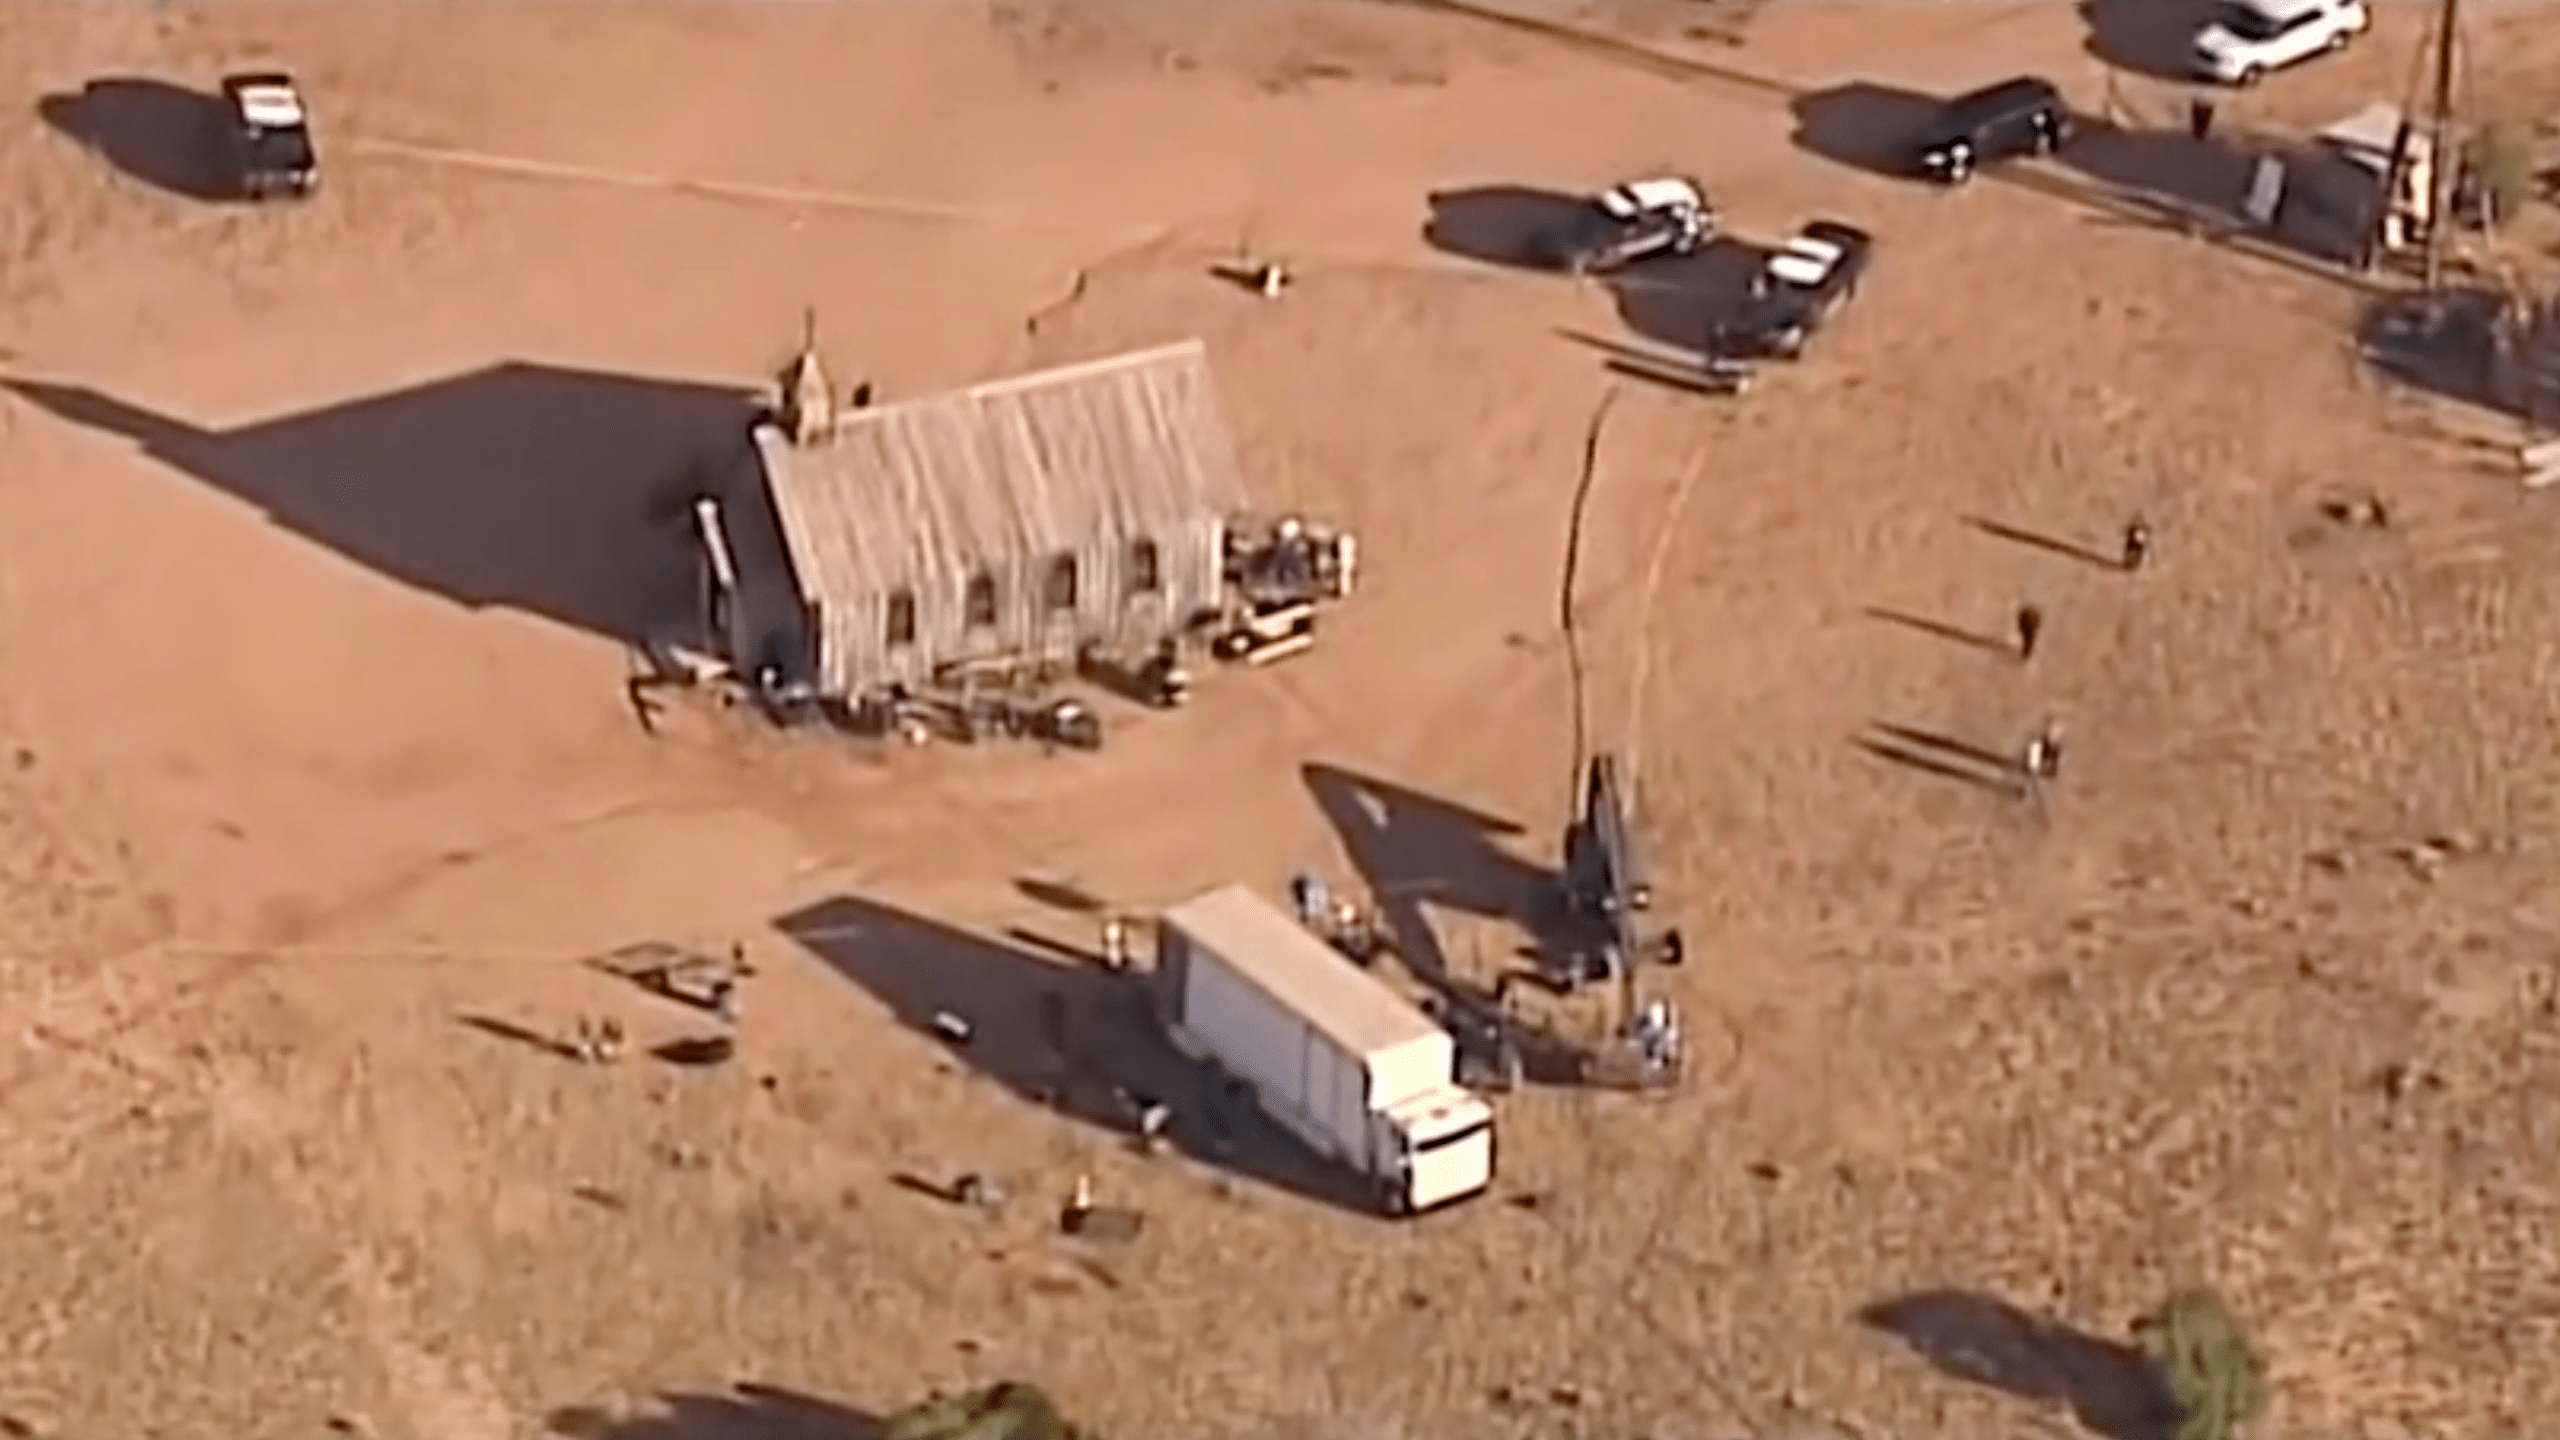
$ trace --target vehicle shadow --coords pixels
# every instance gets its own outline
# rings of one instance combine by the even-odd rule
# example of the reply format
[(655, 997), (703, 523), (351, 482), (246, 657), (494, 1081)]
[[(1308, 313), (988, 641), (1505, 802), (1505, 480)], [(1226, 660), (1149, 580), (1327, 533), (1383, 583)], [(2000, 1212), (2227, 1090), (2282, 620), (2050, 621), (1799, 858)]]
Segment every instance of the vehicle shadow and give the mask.
[(1966, 1290), (1936, 1289), (1908, 1293), (1864, 1307), (1857, 1318), (1868, 1328), (1891, 1335), (1940, 1372), (1962, 1382), (1993, 1389), (2030, 1402), (2067, 1405), (2083, 1428), (2108, 1440), (2170, 1440), (2176, 1429), (2177, 1409), (2148, 1360), (2133, 1346), (2087, 1333), (1993, 1297)]
[(1915, 158), (1920, 141), (1945, 102), (1942, 98), (1874, 82), (1856, 81), (1800, 95), (1789, 105), (1795, 122), (1792, 138), (1798, 148), (1827, 161), (1887, 178), (1916, 181), (1923, 179)]
[[(840, 895), (780, 917), (774, 927), (885, 1005), (903, 1026), (954, 1048), (972, 1069), (1016, 1096), (1080, 1124), (1140, 1142), (1140, 1111), (1159, 1103), (1172, 1113), (1163, 1135), (1174, 1149), (1202, 1164), (1310, 1200), (1360, 1214), (1375, 1213), (1352, 1176), (1330, 1167), (1267, 1119), (1240, 1088), (1175, 1050), (1157, 1020), (1148, 973), (1068, 963), (877, 902)], [(954, 1023), (965, 1038), (953, 1045)]]
[(787, 1389), (744, 1382), (717, 1392), (675, 1392), (662, 1395), (647, 1409), (621, 1413), (592, 1407), (565, 1407), (553, 1410), (545, 1419), (545, 1431), (564, 1440), (881, 1440), (885, 1427), (881, 1416)]
[(258, 508), (273, 522), (384, 575), (467, 607), (515, 609), (617, 639), (641, 636), (692, 606), (693, 549), (682, 506), (665, 504), (676, 487), (742, 477), (749, 462), (745, 433), (755, 400), (748, 392), (690, 382), (509, 362), (411, 388), (225, 429), (208, 429), (83, 386), (14, 378), (0, 383), (61, 419), (135, 442), (149, 456)]
[(2186, 83), (2197, 80), (2188, 58), (2195, 38), (2212, 16), (2213, 0), (2082, 0), (2078, 10), (2088, 32), (2083, 49), (2093, 58), (2115, 70), (2149, 79)]
[(1705, 356), (1713, 330), (1739, 318), (1753, 282), (1770, 253), (1764, 247), (1722, 236), (1692, 255), (1649, 262), (1606, 278), (1621, 319), (1632, 334), (1687, 355)]
[(1584, 197), (1531, 186), (1496, 184), (1435, 191), (1428, 197), (1428, 213), (1422, 232), (1425, 242), (1440, 253), (1473, 262), (1510, 268), (1561, 271), (1562, 265), (1548, 242), (1582, 215), (1588, 203)]
[(52, 129), (88, 149), (117, 172), (167, 194), (202, 203), (234, 202), (243, 198), (225, 174), (221, 144), (231, 120), (222, 97), (146, 77), (118, 76), (91, 80), (79, 91), (45, 95), (36, 106), (40, 119)]

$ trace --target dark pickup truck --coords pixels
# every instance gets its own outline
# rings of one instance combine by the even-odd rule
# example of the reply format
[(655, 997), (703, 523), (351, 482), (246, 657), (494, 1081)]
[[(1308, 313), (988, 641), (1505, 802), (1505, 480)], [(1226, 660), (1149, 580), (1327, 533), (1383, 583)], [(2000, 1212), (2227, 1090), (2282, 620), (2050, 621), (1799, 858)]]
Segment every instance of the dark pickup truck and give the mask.
[(1871, 260), (1875, 242), (1869, 232), (1841, 222), (1816, 219), (1769, 253), (1734, 319), (1719, 327), (1708, 348), (1710, 354), (1729, 359), (1795, 359), (1855, 294)]

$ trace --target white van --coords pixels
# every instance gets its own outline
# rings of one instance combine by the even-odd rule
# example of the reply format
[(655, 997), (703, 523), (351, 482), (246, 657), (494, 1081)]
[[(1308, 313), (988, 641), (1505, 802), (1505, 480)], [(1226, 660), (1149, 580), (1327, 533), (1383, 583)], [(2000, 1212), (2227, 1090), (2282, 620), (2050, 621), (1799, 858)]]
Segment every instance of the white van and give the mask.
[(2371, 27), (2372, 17), (2367, 0), (2228, 0), (2196, 39), (2194, 57), (2198, 69), (2208, 78), (2223, 83), (2250, 86), (2270, 72), (2342, 48)]

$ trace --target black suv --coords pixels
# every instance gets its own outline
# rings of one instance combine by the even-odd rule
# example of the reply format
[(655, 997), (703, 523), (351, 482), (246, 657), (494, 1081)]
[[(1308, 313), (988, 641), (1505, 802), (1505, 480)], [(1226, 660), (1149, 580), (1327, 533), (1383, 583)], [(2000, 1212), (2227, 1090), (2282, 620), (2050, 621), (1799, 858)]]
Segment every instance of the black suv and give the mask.
[(1927, 177), (1948, 185), (1962, 185), (1981, 166), (2020, 156), (2050, 154), (2071, 138), (2072, 120), (2069, 105), (2052, 81), (2028, 75), (2001, 82), (1949, 100), (1921, 141), (1917, 156), (1918, 167)]
[(232, 122), (232, 156), (241, 195), (253, 201), (279, 197), (306, 198), (318, 187), (318, 166), (307, 109), (293, 77), (280, 73), (235, 74), (224, 79), (222, 89)]

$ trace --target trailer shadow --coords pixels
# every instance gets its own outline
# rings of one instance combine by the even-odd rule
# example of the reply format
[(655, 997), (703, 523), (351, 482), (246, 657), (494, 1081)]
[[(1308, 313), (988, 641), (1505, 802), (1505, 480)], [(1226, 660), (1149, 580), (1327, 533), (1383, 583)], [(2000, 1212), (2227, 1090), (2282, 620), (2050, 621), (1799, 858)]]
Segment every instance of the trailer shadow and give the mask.
[(470, 609), (511, 608), (605, 636), (634, 639), (688, 611), (695, 574), (681, 491), (738, 477), (749, 461), (744, 439), (755, 398), (745, 391), (699, 383), (509, 362), (393, 392), (227, 428), (209, 429), (84, 386), (13, 377), (0, 383), (63, 420), (133, 442), (152, 458), (256, 507), (270, 520), (377, 572)]
[[(1234, 1083), (1175, 1051), (1156, 1020), (1146, 976), (1069, 963), (876, 902), (841, 895), (779, 917), (775, 928), (874, 997), (905, 1027), (950, 1047), (978, 1074), (1034, 1105), (1138, 1144), (1139, 1111), (1150, 1102), (1165, 1105), (1173, 1116), (1164, 1136), (1174, 1149), (1199, 1163), (1309, 1200), (1366, 1215), (1372, 1210), (1355, 1179), (1325, 1164), (1261, 1114)], [(955, 1020), (967, 1038), (951, 1041)]]
[(2084, 1429), (2107, 1440), (2171, 1440), (2177, 1411), (2145, 1357), (2131, 1345), (2096, 1336), (1991, 1296), (1965, 1290), (1935, 1289), (1908, 1293), (1866, 1306), (1857, 1317), (1864, 1326), (1892, 1336), (1946, 1376), (2034, 1403), (2066, 1405)]
[(721, 1391), (666, 1392), (645, 1410), (623, 1411), (581, 1406), (555, 1409), (545, 1417), (545, 1433), (568, 1440), (882, 1440), (885, 1421), (872, 1413), (784, 1388), (743, 1382)]
[(52, 129), (88, 149), (113, 170), (148, 187), (182, 199), (211, 204), (243, 199), (226, 177), (220, 145), (232, 120), (221, 97), (148, 77), (114, 76), (90, 81), (78, 91), (45, 95), (36, 106), (39, 118)]

